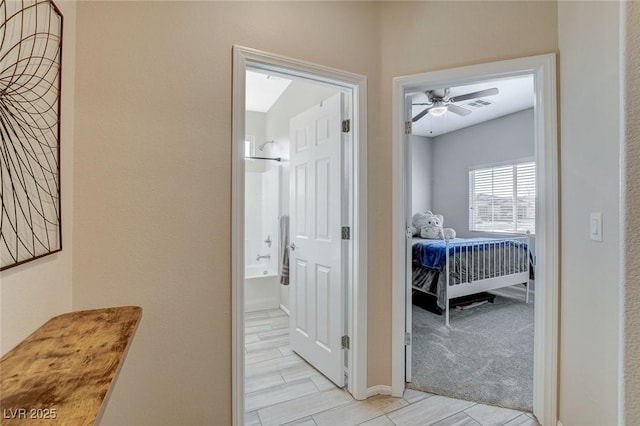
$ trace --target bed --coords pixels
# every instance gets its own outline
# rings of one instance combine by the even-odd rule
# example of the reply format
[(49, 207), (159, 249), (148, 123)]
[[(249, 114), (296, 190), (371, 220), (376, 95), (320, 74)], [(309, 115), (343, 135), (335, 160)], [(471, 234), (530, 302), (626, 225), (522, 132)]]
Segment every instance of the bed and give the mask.
[(495, 239), (489, 238), (459, 238), (440, 240), (413, 238), (412, 245), (412, 289), (433, 295), (437, 298), (437, 304), (445, 312), (445, 324), (449, 326), (449, 300), (455, 298), (519, 284), (526, 284), (525, 304), (529, 302), (529, 280), (532, 275), (530, 244), (530, 235), (520, 237)]

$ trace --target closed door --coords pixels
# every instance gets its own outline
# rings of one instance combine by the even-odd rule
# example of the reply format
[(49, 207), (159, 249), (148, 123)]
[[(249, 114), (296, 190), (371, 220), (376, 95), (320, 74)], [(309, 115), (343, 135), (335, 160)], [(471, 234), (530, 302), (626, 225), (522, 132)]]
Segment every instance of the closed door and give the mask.
[(342, 167), (341, 148), (342, 94), (339, 93), (291, 119), (290, 124), (290, 242), (290, 292), (291, 298), (290, 337), (292, 349), (337, 385), (344, 386), (344, 359), (341, 344), (344, 314), (342, 274), (341, 215), (341, 173)]

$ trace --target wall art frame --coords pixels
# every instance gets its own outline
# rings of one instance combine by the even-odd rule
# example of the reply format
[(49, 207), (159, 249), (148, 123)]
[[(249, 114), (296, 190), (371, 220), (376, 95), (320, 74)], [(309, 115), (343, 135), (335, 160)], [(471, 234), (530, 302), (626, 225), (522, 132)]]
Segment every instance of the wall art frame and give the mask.
[(0, 271), (58, 252), (62, 250), (62, 225), (60, 173), (60, 155), (61, 91), (63, 16), (59, 8), (50, 0), (0, 0), (0, 254)]

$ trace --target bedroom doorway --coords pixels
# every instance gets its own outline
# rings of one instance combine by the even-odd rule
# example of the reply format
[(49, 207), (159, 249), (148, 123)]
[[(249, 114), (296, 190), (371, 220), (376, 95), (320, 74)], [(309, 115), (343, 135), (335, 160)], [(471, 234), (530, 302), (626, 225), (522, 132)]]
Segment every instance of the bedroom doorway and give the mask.
[[(512, 308), (522, 311), (517, 317), (533, 317), (534, 329), (527, 332), (536, 344), (528, 343), (533, 359), (533, 389), (532, 402), (534, 415), (544, 424), (555, 424), (556, 415), (557, 313), (558, 286), (557, 237), (557, 154), (555, 104), (555, 55), (533, 57), (394, 78), (394, 136), (393, 297), (393, 393), (398, 396), (412, 376), (413, 288), (419, 297), (433, 293), (426, 302), (436, 311), (443, 310), (441, 324), (431, 324), (430, 335), (450, 358), (457, 355), (444, 342), (463, 328), (468, 338), (477, 323), (496, 314), (490, 305), (478, 306), (495, 295), (478, 294), (486, 291), (511, 293), (512, 300), (523, 299)], [(466, 121), (482, 122), (482, 116), (507, 104), (503, 98), (490, 108), (496, 94), (516, 92), (516, 86), (530, 86), (531, 96), (526, 103), (515, 107), (504, 126), (516, 126), (515, 122), (530, 121), (532, 147), (513, 153), (517, 140), (497, 148), (504, 158), (492, 158), (472, 143), (440, 145), (434, 153), (427, 144), (416, 145), (419, 152), (412, 152), (411, 134), (414, 128), (422, 135), (447, 139), (445, 133)], [(412, 185), (411, 169), (417, 155), (449, 175), (435, 187), (425, 188)], [(464, 296), (474, 309), (450, 314), (450, 299), (459, 302)], [(420, 375), (439, 374), (456, 382), (462, 381), (454, 371), (441, 370), (437, 373), (432, 370), (419, 371)], [(531, 306), (524, 302), (529, 296), (529, 277), (535, 264), (535, 289)], [(511, 361), (517, 360), (518, 344), (509, 339), (506, 350)], [(495, 358), (489, 353), (484, 361), (479, 360), (478, 369), (489, 369)], [(483, 239), (451, 239), (453, 230), (465, 237), (483, 235)], [(422, 232), (424, 239), (414, 248), (414, 238)], [(499, 385), (486, 387), (484, 391), (493, 394)], [(505, 334), (491, 323), (491, 333)], [(471, 318), (473, 310), (489, 314)], [(469, 132), (469, 128), (455, 132), (459, 136)], [(413, 179), (422, 180), (421, 176), (414, 170)], [(503, 400), (490, 400), (480, 401), (498, 404)], [(420, 326), (425, 326), (426, 317), (420, 317)], [(529, 325), (524, 322), (515, 328), (524, 329)], [(474, 160), (468, 164), (463, 160), (469, 156)], [(513, 325), (513, 318), (502, 321)], [(513, 127), (506, 132), (514, 136)], [(504, 231), (521, 235), (504, 235)], [(429, 275), (425, 271), (441, 271)]]
[[(482, 81), (439, 89), (406, 93), (411, 102), (412, 131), (408, 138), (407, 186), (412, 188), (407, 200), (408, 223), (413, 235), (407, 249), (412, 255), (411, 271), (407, 270), (407, 329), (412, 343), (407, 348), (406, 374), (407, 386), (411, 389), (530, 412), (533, 402), (534, 297), (535, 197), (534, 126), (534, 99), (533, 76), (526, 75)], [(440, 103), (448, 110), (439, 116), (431, 113)], [(448, 250), (452, 252), (444, 262), (438, 262)]]
[(278, 403), (286, 404), (290, 399), (326, 390), (329, 397), (335, 387), (344, 388), (357, 399), (366, 399), (366, 171), (360, 161), (366, 156), (366, 81), (364, 77), (242, 47), (233, 46), (233, 187), (232, 192), (233, 406), (234, 424), (243, 424), (258, 416), (276, 414)]

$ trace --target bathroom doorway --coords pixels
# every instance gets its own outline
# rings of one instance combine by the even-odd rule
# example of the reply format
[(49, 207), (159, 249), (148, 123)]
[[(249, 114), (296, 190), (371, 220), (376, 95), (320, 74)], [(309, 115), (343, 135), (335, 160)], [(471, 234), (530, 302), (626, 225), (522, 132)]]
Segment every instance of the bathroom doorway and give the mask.
[(234, 47), (233, 129), (233, 264), (234, 415), (237, 425), (245, 418), (280, 411), (274, 404), (287, 402), (287, 398), (317, 392), (345, 389), (359, 400), (366, 397), (366, 171), (360, 161), (366, 154), (364, 77), (358, 76), (244, 48)]

